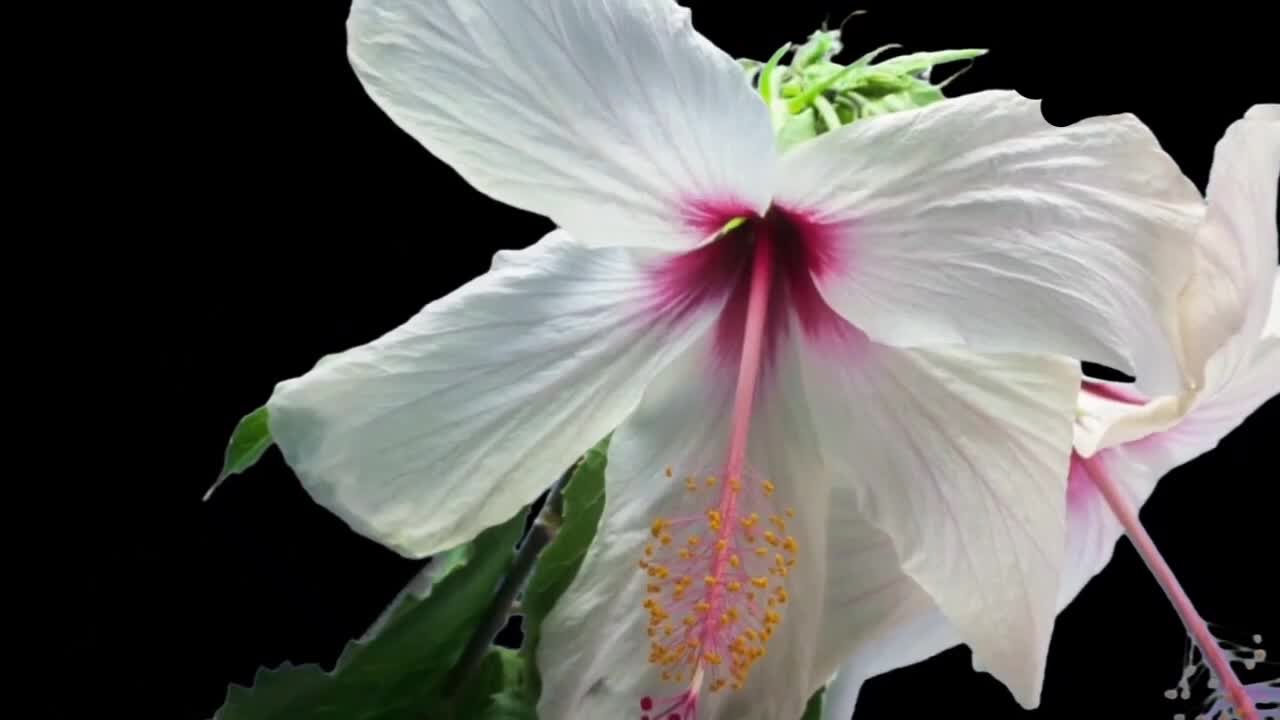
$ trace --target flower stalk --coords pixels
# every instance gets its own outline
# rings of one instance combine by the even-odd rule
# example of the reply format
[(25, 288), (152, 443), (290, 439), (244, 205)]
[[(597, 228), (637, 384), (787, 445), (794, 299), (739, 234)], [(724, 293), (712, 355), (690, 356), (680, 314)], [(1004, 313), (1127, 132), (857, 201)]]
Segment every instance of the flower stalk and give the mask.
[(581, 462), (580, 458), (562, 474), (552, 487), (533, 524), (522, 539), (511, 569), (504, 578), (483, 620), (476, 628), (446, 684), (448, 696), (451, 697), (468, 684), (499, 633), (516, 610), (518, 598), (535, 569), (538, 557), (557, 535), (562, 519), (564, 488)]

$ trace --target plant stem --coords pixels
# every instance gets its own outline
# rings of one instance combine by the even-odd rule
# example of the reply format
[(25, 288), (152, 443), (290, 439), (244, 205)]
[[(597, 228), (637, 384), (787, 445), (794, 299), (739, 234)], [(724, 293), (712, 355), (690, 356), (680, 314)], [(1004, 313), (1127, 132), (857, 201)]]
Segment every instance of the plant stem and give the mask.
[(451, 696), (465, 686), (471, 675), (476, 671), (498, 634), (507, 623), (517, 598), (534, 570), (538, 556), (554, 538), (560, 526), (563, 506), (563, 489), (580, 463), (580, 459), (563, 473), (552, 487), (535, 521), (522, 540), (510, 570), (504, 578), (483, 622), (476, 628), (446, 684), (446, 693)]

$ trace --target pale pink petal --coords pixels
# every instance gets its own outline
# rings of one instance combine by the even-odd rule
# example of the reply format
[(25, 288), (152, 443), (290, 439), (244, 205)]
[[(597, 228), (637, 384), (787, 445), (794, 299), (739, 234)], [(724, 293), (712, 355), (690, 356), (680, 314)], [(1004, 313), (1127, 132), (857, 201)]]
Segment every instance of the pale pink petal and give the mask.
[(1202, 395), (1189, 413), (1167, 430), (1098, 451), (1089, 461), (1074, 458), (1068, 492), (1068, 541), (1066, 570), (1059, 604), (1064, 607), (1074, 599), (1087, 583), (1109, 563), (1116, 542), (1125, 532), (1090, 478), (1090, 473), (1104, 473), (1122, 487), (1135, 507), (1141, 508), (1154, 491), (1159, 481), (1172, 470), (1212, 450), (1230, 433), (1280, 392), (1280, 338), (1270, 337), (1258, 344), (1229, 384), (1211, 395)]

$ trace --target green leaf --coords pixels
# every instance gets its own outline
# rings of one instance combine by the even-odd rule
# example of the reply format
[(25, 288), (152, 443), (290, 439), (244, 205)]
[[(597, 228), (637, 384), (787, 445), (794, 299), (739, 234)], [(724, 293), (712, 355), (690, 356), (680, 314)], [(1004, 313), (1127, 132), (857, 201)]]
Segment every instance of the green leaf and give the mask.
[(215, 720), (418, 720), (437, 716), (445, 706), (443, 684), (465, 648), (475, 628), (489, 612), (497, 589), (512, 563), (515, 546), (522, 536), (527, 512), (523, 510), (501, 525), (489, 528), (471, 542), (433, 561), (432, 587), (422, 592), (407, 592), (385, 614), (377, 630), (347, 645), (331, 673), (316, 665), (293, 666), (287, 663), (278, 668), (260, 670), (251, 688), (232, 685)]
[(263, 406), (243, 417), (235, 427), (225, 452), (223, 467), (217, 479), (204, 496), (206, 500), (230, 475), (242, 473), (256, 463), (273, 443), (268, 422), (268, 409)]
[(540, 556), (533, 574), (526, 587), (522, 601), (524, 638), (522, 652), (529, 661), (529, 684), (533, 698), (538, 698), (541, 690), (539, 674), (534, 661), (542, 623), (557, 601), (573, 580), (594, 537), (603, 511), (605, 499), (604, 476), (610, 437), (606, 437), (587, 452), (563, 490), (563, 520), (556, 536)]
[(825, 687), (819, 689), (810, 699), (802, 716), (801, 720), (820, 720), (822, 715)]

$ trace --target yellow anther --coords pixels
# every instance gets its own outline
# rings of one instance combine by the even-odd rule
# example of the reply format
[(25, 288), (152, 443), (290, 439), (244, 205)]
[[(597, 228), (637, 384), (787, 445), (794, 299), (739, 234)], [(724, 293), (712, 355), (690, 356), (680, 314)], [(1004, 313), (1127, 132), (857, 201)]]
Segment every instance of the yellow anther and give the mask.
[(765, 480), (762, 485), (763, 492), (767, 496), (772, 496), (776, 489), (775, 485), (769, 480)]
[(663, 628), (663, 633), (665, 637), (669, 637), (673, 635), (675, 629), (669, 625)]
[(685, 626), (692, 627), (697, 623), (696, 619), (693, 615), (689, 615), (684, 618), (683, 623)]
[(673, 476), (673, 472), (672, 468), (670, 466), (666, 467), (664, 472), (666, 477), (670, 478)]
[(660, 593), (662, 589), (661, 585), (652, 583), (647, 585), (647, 593)]
[(694, 611), (700, 614), (706, 614), (710, 609), (710, 604), (705, 601), (699, 601), (694, 607)]
[(651, 533), (653, 537), (657, 538), (661, 536), (666, 528), (669, 526), (669, 522), (662, 518), (658, 518), (653, 521), (651, 528)]
[(690, 547), (697, 547), (700, 543), (700, 538), (697, 534), (689, 536), (687, 542)]
[(741, 560), (739, 555), (735, 554), (730, 557), (730, 566), (736, 569), (741, 567)]
[(752, 583), (755, 587), (763, 589), (768, 587), (768, 578), (761, 576), (752, 579)]
[(798, 544), (793, 536), (787, 536), (783, 542), (783, 549), (793, 554), (798, 552)]
[(784, 512), (787, 518), (795, 518), (795, 512), (794, 508), (787, 507)]
[(673, 538), (670, 534), (663, 533), (659, 538), (661, 545), (668, 545), (672, 542)]
[(754, 553), (759, 557), (765, 557), (768, 553), (768, 549), (764, 547), (756, 547)]
[(727, 551), (728, 545), (728, 541), (722, 538), (717, 541), (716, 545), (716, 549), (717, 553), (723, 553)]
[(715, 586), (718, 582), (717, 578), (713, 576), (709, 575), (704, 578), (704, 583), (709, 587)]
[(717, 653), (713, 652), (708, 652), (703, 655), (703, 659), (709, 663), (713, 665), (717, 666), (721, 664), (722, 660), (721, 656)]
[(688, 477), (685, 482), (685, 486), (688, 492), (693, 493), (697, 491), (698, 487), (696, 480), (692, 477)]
[(740, 493), (742, 489), (742, 485), (739, 479), (738, 480), (736, 477), (729, 480), (729, 486), (732, 492), (736, 493)]
[(681, 548), (678, 553), (679, 557), (683, 560), (691, 560), (692, 556), (691, 552), (686, 548)]
[(764, 536), (767, 543), (772, 546), (777, 547), (780, 543), (780, 541), (776, 534), (771, 531), (765, 531)]
[(779, 554), (775, 554), (775, 566), (780, 569), (785, 569), (785, 561), (782, 555)]
[(718, 481), (715, 476), (708, 476), (705, 481), (707, 487), (715, 487)]
[(742, 587), (741, 582), (737, 581), (731, 581), (727, 586), (727, 591), (735, 593), (741, 591)]
[(778, 528), (779, 532), (786, 533), (786, 522), (781, 517), (777, 515), (770, 516), (770, 522), (774, 524), (774, 526)]
[(651, 544), (647, 544), (645, 548), (644, 553), (646, 557), (652, 557), (655, 551), (655, 547)]

